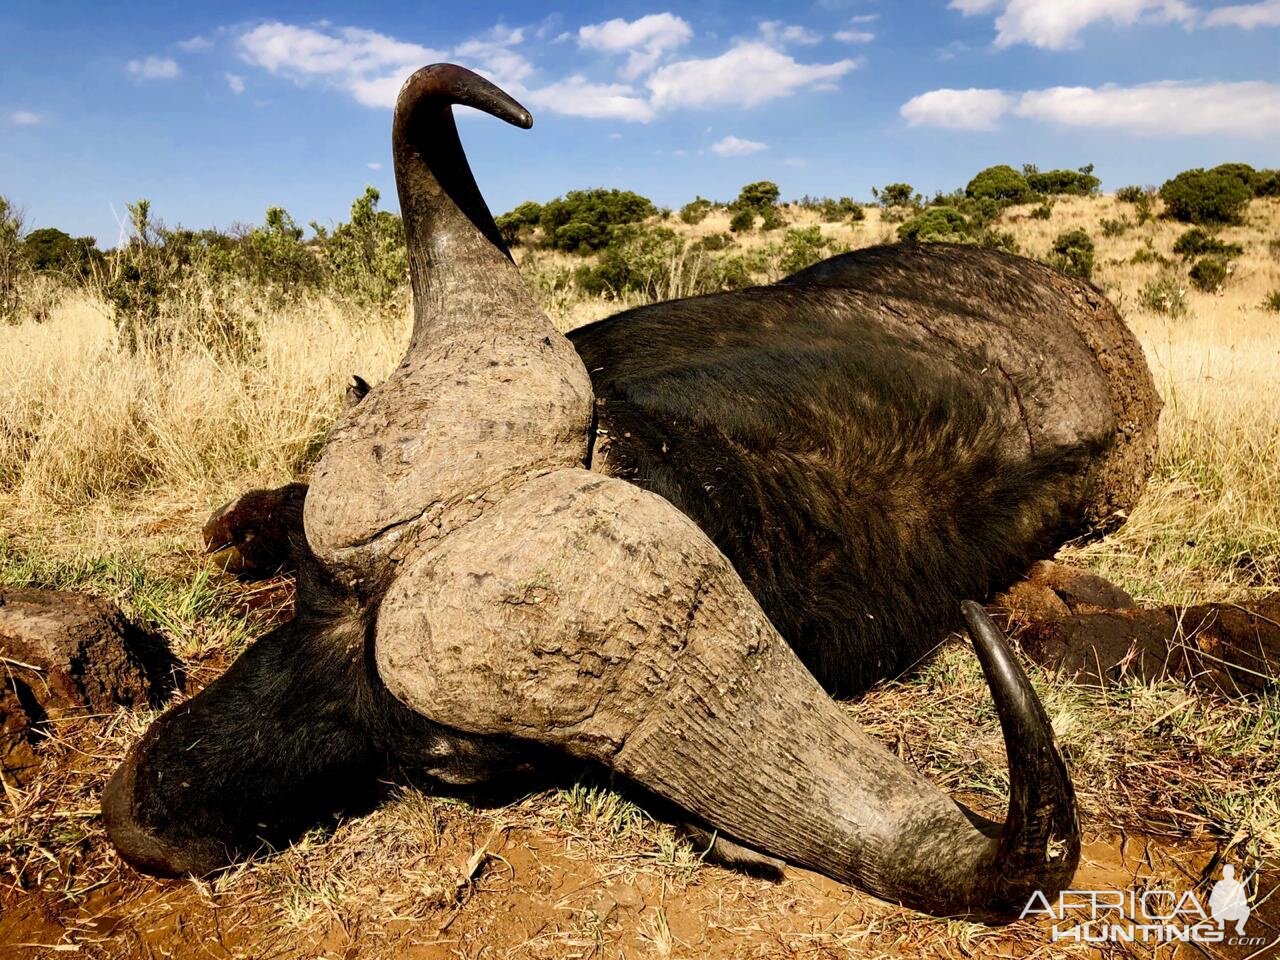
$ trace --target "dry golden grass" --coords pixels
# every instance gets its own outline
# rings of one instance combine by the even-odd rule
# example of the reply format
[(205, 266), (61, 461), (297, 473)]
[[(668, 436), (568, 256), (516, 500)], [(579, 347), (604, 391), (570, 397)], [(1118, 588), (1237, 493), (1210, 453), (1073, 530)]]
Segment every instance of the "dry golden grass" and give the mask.
[[(18, 955), (191, 955), (244, 956), (778, 957), (1029, 955), (1046, 950), (1044, 931), (1026, 923), (1002, 930), (920, 918), (802, 873), (777, 886), (701, 865), (695, 853), (623, 798), (597, 784), (541, 793), (489, 810), (399, 789), (383, 807), (209, 883), (156, 884), (133, 877), (112, 854), (93, 815), (103, 779), (150, 717), (120, 714), (67, 721), (45, 747), (48, 771), (26, 790), (10, 789), (0, 806), (0, 911), (30, 901), (30, 926), (50, 948)], [(117, 348), (103, 305), (76, 294), (43, 321), (0, 328), (0, 581), (65, 584), (109, 595), (165, 631), (202, 683), (211, 678), (270, 614), (244, 618), (242, 592), (209, 576), (195, 549), (199, 525), (212, 507), (244, 488), (283, 483), (305, 471), (336, 412), (345, 380), (354, 371), (376, 383), (397, 361), (409, 325), (353, 317), (325, 301), (258, 318), (258, 346), (237, 358), (190, 346), (134, 355)], [(1146, 244), (1167, 256), (1182, 227), (1157, 221), (1105, 238), (1097, 222), (1133, 214), (1109, 198), (1060, 201), (1047, 222), (1015, 207), (1001, 221), (1029, 255), (1045, 255), (1058, 232), (1082, 225), (1097, 242), (1096, 282), (1113, 298), (1143, 343), (1166, 403), (1156, 475), (1127, 525), (1109, 538), (1065, 553), (1153, 601), (1232, 600), (1275, 590), (1280, 566), (1280, 316), (1261, 309), (1263, 296), (1280, 286), (1280, 263), (1268, 242), (1280, 236), (1280, 203), (1254, 203), (1248, 224), (1224, 233), (1247, 248), (1222, 294), (1186, 290), (1188, 313), (1177, 320), (1142, 309), (1139, 290), (1166, 267), (1129, 262)], [(1134, 853), (1112, 844), (1087, 855), (1090, 877), (1170, 875), (1185, 888), (1215, 849), (1233, 858), (1273, 858), (1280, 849), (1280, 698), (1237, 704), (1198, 697), (1171, 683), (1098, 693), (1038, 672), (1034, 677), (1077, 774), (1086, 836), (1160, 835), (1162, 848)], [(918, 678), (878, 689), (851, 709), (861, 723), (967, 802), (998, 816), (1007, 781), (1000, 735), (980, 671), (965, 646), (952, 642)], [(544, 298), (559, 328), (568, 329), (632, 304), (576, 298), (571, 289)], [(866, 222), (821, 227), (844, 247), (892, 240), (895, 226), (870, 209)], [(714, 214), (696, 227), (668, 224), (696, 237), (727, 231), (727, 216)], [(752, 233), (737, 242), (749, 248), (776, 241), (780, 235)], [(814, 214), (792, 212), (793, 226), (817, 222)]]

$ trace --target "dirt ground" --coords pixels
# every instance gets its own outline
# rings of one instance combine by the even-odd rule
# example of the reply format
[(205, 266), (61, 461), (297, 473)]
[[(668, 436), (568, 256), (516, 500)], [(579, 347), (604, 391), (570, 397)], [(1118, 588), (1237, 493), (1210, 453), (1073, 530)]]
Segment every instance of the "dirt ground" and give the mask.
[[(157, 880), (140, 876), (116, 859), (96, 817), (99, 791), (116, 762), (153, 714), (124, 712), (67, 720), (41, 749), (47, 771), (27, 792), (10, 787), (0, 823), (7, 863), (0, 863), (0, 958), (214, 958), (372, 960), (387, 958), (728, 958), (1187, 956), (1252, 958), (1280, 954), (1280, 871), (1266, 866), (1249, 879), (1253, 911), (1246, 944), (1084, 944), (1053, 939), (1054, 922), (1041, 916), (1000, 928), (921, 917), (806, 871), (789, 869), (780, 883), (705, 865), (673, 832), (603, 784), (581, 783), (542, 791), (489, 808), (392, 784), (379, 808), (307, 835), (298, 844), (208, 881)], [(1086, 815), (1086, 843), (1076, 889), (1194, 891), (1207, 910), (1209, 890), (1222, 865), (1236, 857), (1231, 840), (1182, 821), (1137, 831)], [(238, 602), (277, 617), (288, 613), (290, 592), (287, 580), (244, 589)], [(191, 665), (196, 687), (222, 672), (226, 658), (217, 653)], [(997, 817), (1000, 812), (989, 793), (959, 791), (960, 799)]]

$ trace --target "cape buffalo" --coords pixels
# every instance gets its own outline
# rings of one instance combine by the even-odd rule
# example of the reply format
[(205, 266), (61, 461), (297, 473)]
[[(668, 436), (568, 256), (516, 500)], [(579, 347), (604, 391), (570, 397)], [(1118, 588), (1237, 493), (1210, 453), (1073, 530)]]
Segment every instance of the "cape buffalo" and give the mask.
[[(561, 337), (526, 290), (474, 181), (457, 136), (451, 105), (465, 104), (527, 129), (530, 114), (494, 85), (455, 65), (422, 68), (401, 89), (393, 123), (393, 148), (416, 309), (407, 355), (386, 381), (352, 399), (333, 429), (306, 494), (296, 619), (260, 639), (215, 683), (157, 719), (106, 787), (102, 809), (111, 838), (127, 861), (150, 871), (204, 873), (291, 835), (346, 802), (390, 762), (458, 784), (517, 778), (563, 759), (605, 765), (745, 848), (807, 867), (919, 910), (1000, 920), (1015, 916), (1035, 888), (1050, 896), (1072, 878), (1080, 840), (1070, 781), (1039, 700), (1002, 638), (976, 603), (1069, 538), (1115, 521), (1135, 501), (1151, 465), (1158, 403), (1140, 348), (1107, 301), (1090, 285), (1002, 252), (948, 245), (879, 247), (829, 259), (775, 285), (639, 308)], [(960, 621), (961, 607), (1003, 725), (1012, 793), (1003, 826), (968, 811), (858, 728), (827, 694), (852, 694), (913, 664)]]

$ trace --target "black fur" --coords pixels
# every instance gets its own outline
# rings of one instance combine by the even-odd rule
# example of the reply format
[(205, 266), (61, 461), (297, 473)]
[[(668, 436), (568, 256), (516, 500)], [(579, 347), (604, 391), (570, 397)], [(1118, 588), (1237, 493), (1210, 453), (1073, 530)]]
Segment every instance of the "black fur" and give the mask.
[(1009, 434), (1007, 387), (984, 356), (956, 357), (953, 347), (906, 340), (865, 319), (863, 309), (829, 289), (783, 285), (639, 308), (570, 333), (593, 378), (608, 470), (663, 496), (692, 518), (725, 552), (781, 633), (828, 691), (846, 697), (911, 667), (958, 622), (959, 602), (1008, 586), (1033, 560), (1046, 556), (1080, 527), (1080, 475), (1089, 450), (1061, 448), (1012, 462), (1001, 452)]

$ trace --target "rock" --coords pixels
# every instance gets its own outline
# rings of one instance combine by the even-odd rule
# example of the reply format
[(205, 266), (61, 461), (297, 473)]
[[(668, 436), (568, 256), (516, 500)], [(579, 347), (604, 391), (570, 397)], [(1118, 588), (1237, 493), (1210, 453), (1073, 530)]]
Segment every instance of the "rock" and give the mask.
[(291, 544), (293, 537), (302, 535), (303, 507), (308, 487), (301, 483), (292, 483), (280, 488), (248, 491), (215, 511), (204, 526), (202, 533), (206, 548), (213, 561), (225, 571), (243, 579), (263, 579), (292, 569)]
[(4, 588), (0, 590), (0, 668), (5, 682), (0, 691), (0, 773), (23, 783), (34, 773), (38, 758), (33, 748), (53, 720), (77, 712), (107, 713), (121, 706), (159, 705), (183, 680), (177, 663), (161, 639), (131, 624), (115, 604), (70, 592), (25, 588)]

